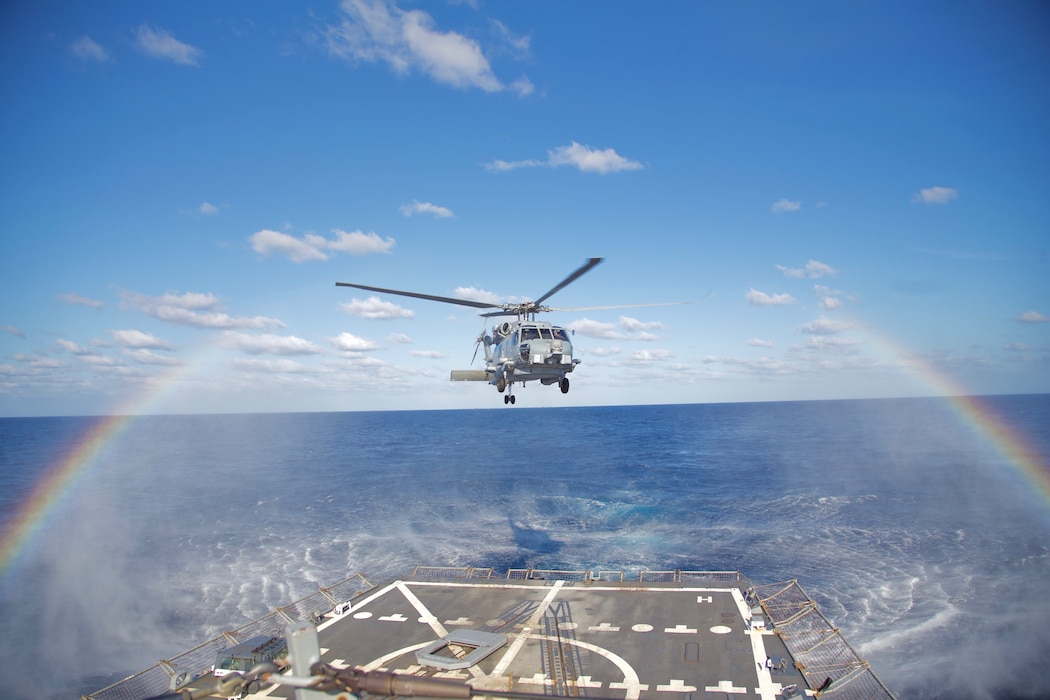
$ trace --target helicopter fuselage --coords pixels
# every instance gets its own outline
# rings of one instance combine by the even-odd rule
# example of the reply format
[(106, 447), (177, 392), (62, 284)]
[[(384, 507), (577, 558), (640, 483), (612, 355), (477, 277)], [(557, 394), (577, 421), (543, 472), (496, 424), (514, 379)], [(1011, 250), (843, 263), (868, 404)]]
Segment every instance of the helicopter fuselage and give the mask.
[(494, 326), (491, 342), (486, 337), (486, 350), (487, 372), (493, 373), (490, 382), (499, 388), (515, 382), (524, 382), (538, 379), (544, 384), (560, 383), (581, 360), (574, 359), (570, 332), (564, 328), (543, 322), (531, 321), (520, 321), (516, 323), (506, 322)]

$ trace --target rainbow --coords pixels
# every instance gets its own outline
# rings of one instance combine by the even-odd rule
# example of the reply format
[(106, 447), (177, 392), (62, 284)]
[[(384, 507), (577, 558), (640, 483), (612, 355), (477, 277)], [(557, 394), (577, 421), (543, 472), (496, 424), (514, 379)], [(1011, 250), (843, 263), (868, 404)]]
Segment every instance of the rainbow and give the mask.
[(174, 367), (152, 378), (143, 391), (129, 399), (112, 416), (99, 416), (77, 443), (43, 474), (28, 496), (0, 531), (0, 578), (8, 571), (20, 552), (24, 550), (34, 534), (41, 528), (47, 516), (74, 487), (80, 478), (106, 449), (108, 445), (119, 437), (138, 415), (148, 414), (162, 396), (175, 385), (179, 379), (200, 369), (204, 354), (199, 354), (192, 362)]
[(957, 380), (883, 335), (872, 334), (869, 327), (869, 337), (874, 345), (890, 358), (894, 366), (903, 367), (912, 378), (924, 387), (924, 393), (942, 399), (961, 422), (1002, 457), (1007, 464), (1018, 472), (1049, 507), (1050, 505), (1050, 466), (1045, 455), (1035, 448), (1025, 435), (1013, 427), (998, 414), (987, 398), (975, 396)]
[(46, 472), (0, 533), (0, 574), (5, 573), (24, 546), (43, 523), (46, 516), (75, 484), (80, 476), (85, 473), (87, 465), (92, 464), (109, 443), (119, 435), (134, 417), (126, 416), (99, 417), (79, 442), (62, 457), (56, 465)]
[(966, 396), (948, 396), (946, 400), (960, 417), (973, 428), (976, 433), (986, 439), (1009, 464), (1014, 466), (1046, 503), (1050, 505), (1050, 465), (1037, 449), (1029, 443), (1025, 436), (1002, 419), (988, 403), (980, 397)]
[[(992, 446), (1009, 465), (1016, 469), (1041, 497), (1050, 506), (1050, 467), (1044, 455), (1029, 443), (1026, 437), (999, 416), (988, 401), (967, 394), (965, 389), (952, 378), (935, 370), (933, 366), (894, 346), (884, 338), (880, 338), (880, 344), (891, 351), (898, 364), (907, 357), (904, 366), (936, 396), (942, 398), (964, 424), (969, 426), (977, 436)], [(71, 449), (43, 476), (0, 533), (0, 576), (6, 573), (18, 555), (41, 527), (48, 513), (53, 510), (112, 441), (118, 438), (142, 410), (99, 418), (76, 445)], [(183, 367), (168, 374), (167, 380), (186, 371)], [(171, 386), (171, 381), (163, 381), (157, 386)]]

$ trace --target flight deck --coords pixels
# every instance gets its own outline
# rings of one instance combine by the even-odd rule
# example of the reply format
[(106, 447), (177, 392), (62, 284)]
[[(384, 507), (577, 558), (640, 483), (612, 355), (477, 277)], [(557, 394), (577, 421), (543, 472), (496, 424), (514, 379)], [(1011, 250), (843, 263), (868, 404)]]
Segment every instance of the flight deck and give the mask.
[[(699, 700), (703, 698), (789, 698), (813, 696), (883, 698), (894, 697), (819, 613), (794, 582), (757, 587), (737, 572), (643, 572), (629, 579), (621, 572), (585, 572), (513, 570), (502, 578), (489, 569), (416, 567), (410, 575), (357, 592), (347, 600), (336, 600), (332, 589), (321, 589), (333, 603), (325, 613), (308, 613), (317, 628), (322, 662), (335, 669), (353, 668), (459, 681), (470, 685), (473, 695), (499, 697), (500, 691), (552, 696), (644, 700)], [(277, 626), (312, 606), (295, 605), (280, 609), (269, 625), (254, 625), (250, 631), (280, 633)], [(294, 698), (295, 690), (289, 686), (267, 685), (249, 692), (248, 698)], [(216, 682), (210, 673), (196, 673), (187, 687), (205, 688)], [(106, 691), (85, 697), (101, 700), (119, 697)], [(226, 633), (231, 644), (243, 635)]]
[[(587, 583), (561, 580), (502, 583), (411, 581), (393, 582), (353, 605), (349, 611), (319, 627), (324, 660), (332, 665), (351, 664), (370, 670), (377, 669), (462, 679), (478, 689), (527, 691), (566, 696), (592, 695), (630, 700), (712, 692), (744, 692), (773, 700), (785, 685), (805, 686), (801, 674), (786, 663), (787, 651), (774, 634), (756, 622), (739, 588), (720, 587)], [(415, 652), (458, 629), (468, 628), (506, 636), (508, 644), (467, 670), (441, 670), (419, 665)], [(764, 669), (767, 654), (773, 661), (773, 674)]]

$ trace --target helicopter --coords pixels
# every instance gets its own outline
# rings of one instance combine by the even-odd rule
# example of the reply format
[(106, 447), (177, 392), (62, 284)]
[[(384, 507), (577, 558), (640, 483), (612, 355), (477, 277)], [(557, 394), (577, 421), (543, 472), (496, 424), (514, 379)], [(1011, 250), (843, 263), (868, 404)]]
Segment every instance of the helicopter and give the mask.
[(497, 309), (479, 315), (486, 318), (505, 316), (517, 317), (515, 321), (503, 321), (493, 325), (491, 335), (481, 333), (475, 343), (475, 360), (479, 346), (484, 345), (486, 366), (484, 370), (451, 370), (450, 381), (484, 381), (495, 386), (498, 392), (504, 395), (504, 404), (514, 404), (513, 384), (538, 380), (542, 385), (557, 385), (563, 394), (568, 392), (571, 384), (568, 376), (582, 360), (574, 358), (570, 331), (562, 327), (535, 320), (538, 313), (554, 311), (578, 311), (692, 303), (681, 302), (564, 308), (554, 308), (544, 305), (544, 301), (601, 263), (604, 258), (591, 258), (535, 301), (499, 304), (390, 289), (337, 281), (336, 286), (350, 287), (380, 293), (392, 294), (483, 309)]

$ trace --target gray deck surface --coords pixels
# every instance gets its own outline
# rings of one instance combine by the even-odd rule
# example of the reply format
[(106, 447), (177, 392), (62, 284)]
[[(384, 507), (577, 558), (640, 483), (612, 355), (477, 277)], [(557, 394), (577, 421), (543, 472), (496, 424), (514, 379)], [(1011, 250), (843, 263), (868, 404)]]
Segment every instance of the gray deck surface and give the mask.
[[(779, 637), (750, 623), (751, 612), (738, 587), (717, 583), (696, 585), (605, 581), (481, 580), (444, 581), (403, 579), (372, 590), (354, 599), (350, 610), (319, 625), (322, 660), (337, 667), (350, 666), (448, 678), (460, 678), (477, 688), (575, 697), (677, 700), (748, 697), (779, 698), (783, 686), (807, 687)], [(453, 631), (468, 628), (507, 635), (507, 645), (467, 670), (445, 671), (417, 665), (415, 651)], [(271, 686), (247, 697), (295, 697), (292, 688)], [(775, 663), (785, 658), (787, 670), (770, 673), (760, 666), (769, 654)], [(193, 685), (211, 680), (207, 675)]]

